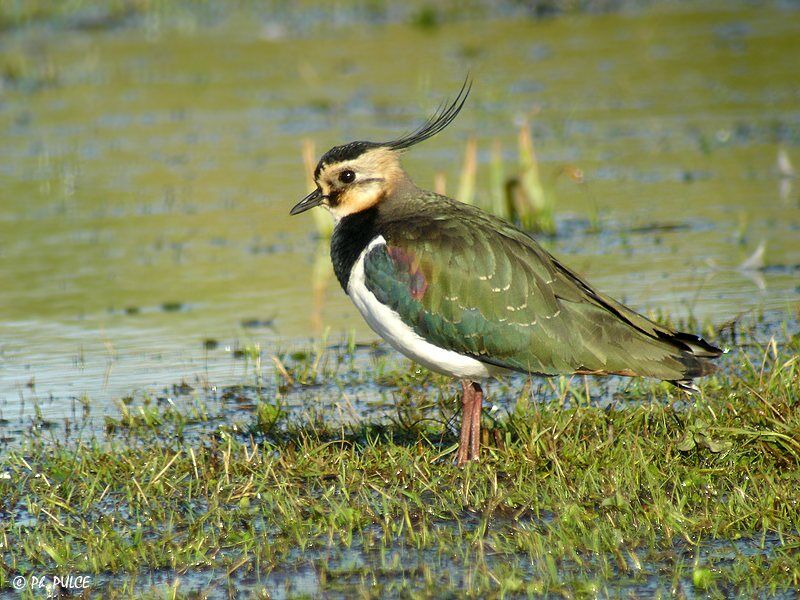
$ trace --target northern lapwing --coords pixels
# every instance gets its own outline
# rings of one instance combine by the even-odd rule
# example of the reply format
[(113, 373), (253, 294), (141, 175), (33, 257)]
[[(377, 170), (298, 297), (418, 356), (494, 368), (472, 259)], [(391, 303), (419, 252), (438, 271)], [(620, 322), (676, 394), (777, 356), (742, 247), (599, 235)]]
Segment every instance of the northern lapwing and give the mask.
[(335, 222), (330, 252), (336, 277), (370, 327), (401, 353), (428, 369), (460, 379), (463, 391), (460, 440), (456, 461), (460, 465), (479, 457), (479, 439), (483, 392), (479, 381), (514, 371), (541, 376), (572, 374), (640, 376), (668, 381), (689, 392), (696, 390), (691, 380), (715, 371), (711, 361), (723, 352), (696, 335), (674, 331), (650, 320), (600, 292), (542, 248), (528, 233), (501, 219), (475, 207), (417, 187), (400, 164), (399, 153), (435, 135), (451, 123), (463, 107), (471, 87), (466, 81), (453, 103), (443, 107), (414, 132), (389, 142), (357, 141), (334, 147), (324, 154), (313, 172), (317, 188), (292, 208), (292, 216), (321, 205), (331, 213)]

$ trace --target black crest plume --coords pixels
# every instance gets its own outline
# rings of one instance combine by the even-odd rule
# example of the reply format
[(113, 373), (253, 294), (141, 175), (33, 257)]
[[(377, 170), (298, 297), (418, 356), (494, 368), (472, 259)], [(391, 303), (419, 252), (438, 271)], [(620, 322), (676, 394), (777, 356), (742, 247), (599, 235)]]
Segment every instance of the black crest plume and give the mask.
[(426, 140), (442, 131), (452, 122), (462, 109), (471, 90), (472, 82), (468, 75), (457, 96), (451, 103), (443, 102), (429, 119), (420, 127), (396, 140), (384, 142), (356, 141), (334, 147), (322, 156), (316, 168), (314, 175), (315, 180), (318, 179), (323, 166), (355, 159), (368, 150), (380, 147), (387, 147), (393, 150), (402, 150)]
[(472, 85), (471, 78), (467, 76), (456, 98), (448, 105), (446, 101), (442, 103), (434, 113), (425, 123), (415, 130), (396, 140), (382, 143), (376, 145), (398, 150), (408, 148), (432, 137), (447, 127), (456, 117), (463, 107), (470, 92)]

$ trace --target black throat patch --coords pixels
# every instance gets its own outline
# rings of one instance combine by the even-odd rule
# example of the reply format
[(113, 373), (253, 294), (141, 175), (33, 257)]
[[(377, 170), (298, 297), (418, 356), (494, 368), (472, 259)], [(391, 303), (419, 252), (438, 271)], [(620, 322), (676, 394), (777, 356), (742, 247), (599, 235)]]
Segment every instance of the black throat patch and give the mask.
[(376, 206), (366, 210), (343, 217), (334, 229), (331, 240), (331, 256), (334, 272), (342, 288), (347, 294), (347, 286), (352, 268), (360, 255), (370, 242), (379, 235), (377, 228), (377, 222), (378, 210)]

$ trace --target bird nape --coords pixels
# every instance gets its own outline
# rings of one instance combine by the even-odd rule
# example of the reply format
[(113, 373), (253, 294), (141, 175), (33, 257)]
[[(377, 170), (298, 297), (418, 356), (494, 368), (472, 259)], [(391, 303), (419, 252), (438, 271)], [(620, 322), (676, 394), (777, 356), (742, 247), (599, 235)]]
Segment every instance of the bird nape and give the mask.
[(331, 260), (338, 280), (370, 327), (401, 353), (429, 369), (462, 380), (462, 410), (460, 440), (456, 460), (459, 465), (479, 458), (480, 422), (483, 398), (482, 379), (515, 372), (544, 376), (575, 374), (638, 376), (668, 381), (690, 393), (696, 390), (692, 380), (715, 371), (711, 361), (723, 352), (699, 337), (659, 325), (600, 292), (542, 248), (528, 233), (501, 219), (479, 209), (417, 187), (400, 164), (399, 153), (439, 133), (453, 121), (463, 107), (472, 85), (466, 80), (453, 103), (444, 104), (421, 127), (396, 140), (384, 142), (357, 141), (334, 147), (321, 157), (314, 174), (316, 189), (291, 209), (293, 215), (321, 205), (330, 212), (336, 224), (331, 239)]

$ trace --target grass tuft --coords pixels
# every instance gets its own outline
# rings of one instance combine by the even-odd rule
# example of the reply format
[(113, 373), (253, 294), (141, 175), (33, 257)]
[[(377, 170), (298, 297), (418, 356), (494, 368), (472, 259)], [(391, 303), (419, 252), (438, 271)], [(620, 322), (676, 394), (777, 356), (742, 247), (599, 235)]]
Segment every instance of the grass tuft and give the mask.
[(31, 430), (23, 444), (0, 457), (0, 586), (7, 586), (14, 575), (64, 571), (93, 575), (92, 593), (118, 599), (150, 588), (153, 596), (187, 597), (245, 587), (257, 594), (370, 596), (405, 595), (501, 596), (506, 595), (790, 595), (800, 588), (800, 513), (796, 491), (800, 484), (800, 337), (766, 338), (740, 325), (735, 346), (729, 332), (712, 330), (715, 341), (734, 347), (717, 374), (704, 380), (700, 397), (692, 403), (667, 386), (634, 381), (602, 403), (581, 378), (496, 386), (484, 413), (483, 462), (460, 469), (452, 464), (457, 437), (455, 392), (444, 378), (375, 362), (362, 376), (378, 379), (393, 399), (386, 417), (335, 419), (291, 406), (291, 389), (311, 394), (316, 407), (331, 401), (329, 389), (317, 387), (347, 365), (342, 355), (329, 356), (325, 345), (280, 356), (282, 395), (274, 387), (229, 389), (219, 401), (240, 407), (233, 417), (219, 413), (211, 402), (195, 395), (172, 401), (140, 400), (120, 404), (102, 439), (58, 441), (52, 431)]

